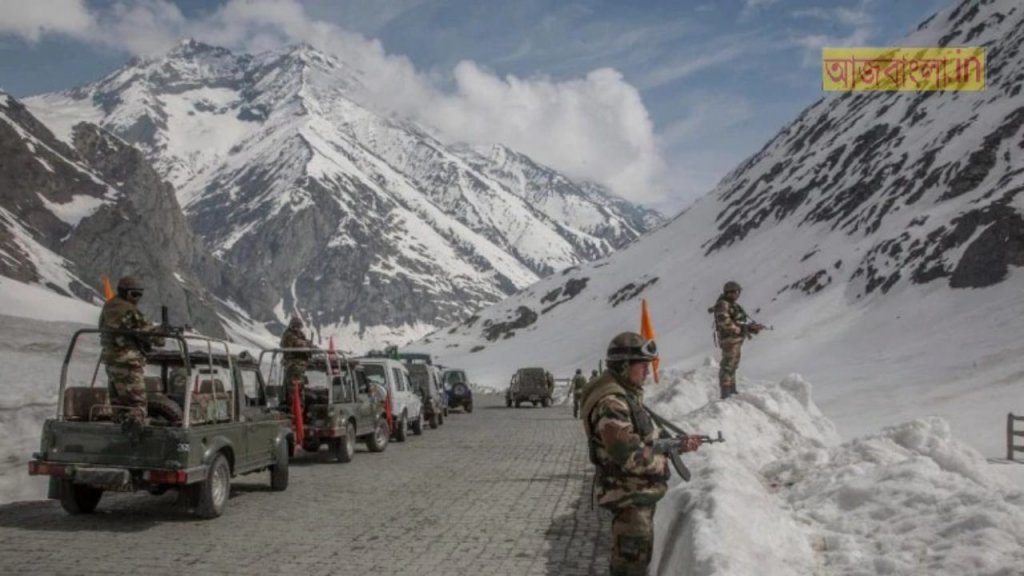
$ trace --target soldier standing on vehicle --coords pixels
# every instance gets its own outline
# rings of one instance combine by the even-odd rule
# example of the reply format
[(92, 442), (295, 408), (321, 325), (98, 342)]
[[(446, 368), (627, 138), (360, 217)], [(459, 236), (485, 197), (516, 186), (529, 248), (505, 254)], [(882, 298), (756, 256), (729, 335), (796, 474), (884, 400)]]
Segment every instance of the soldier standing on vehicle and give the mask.
[(736, 372), (741, 358), (741, 348), (745, 340), (760, 332), (765, 327), (757, 322), (752, 322), (738, 302), (742, 288), (736, 281), (729, 281), (724, 285), (722, 293), (713, 308), (716, 340), (721, 350), (721, 358), (719, 375), (721, 398), (725, 399), (736, 393)]
[[(117, 417), (121, 419), (123, 431), (136, 438), (141, 433), (147, 414), (147, 401), (144, 377), (146, 354), (153, 346), (164, 346), (165, 340), (158, 336), (101, 333), (102, 350), (101, 359), (105, 365), (111, 402), (112, 405), (126, 407), (126, 411), (118, 411)], [(137, 306), (144, 293), (144, 286), (136, 277), (124, 276), (118, 282), (116, 295), (105, 303), (100, 314), (99, 330), (146, 332), (154, 331), (156, 327), (146, 321), (144, 316)]]
[(282, 368), (284, 372), (284, 404), (291, 404), (294, 386), (298, 386), (299, 398), (302, 399), (303, 386), (305, 375), (311, 356), (309, 351), (287, 351), (287, 349), (308, 349), (313, 347), (312, 343), (302, 332), (303, 324), (301, 319), (296, 315), (291, 318), (287, 328), (282, 335), (279, 348), (286, 349), (282, 354)]
[(610, 570), (611, 576), (646, 576), (653, 549), (653, 520), (656, 504), (666, 492), (669, 473), (667, 453), (695, 451), (702, 441), (695, 437), (659, 440), (657, 430), (643, 407), (643, 386), (648, 375), (649, 365), (657, 353), (654, 341), (646, 341), (637, 333), (625, 332), (616, 336), (607, 348), (607, 369), (599, 378), (586, 386), (582, 399), (582, 413), (591, 461), (595, 464), (599, 504), (613, 513)]
[(588, 380), (582, 373), (582, 369), (577, 369), (574, 377), (572, 381), (573, 407), (573, 414), (574, 418), (578, 417), (581, 396), (583, 391), (583, 387), (587, 384)]

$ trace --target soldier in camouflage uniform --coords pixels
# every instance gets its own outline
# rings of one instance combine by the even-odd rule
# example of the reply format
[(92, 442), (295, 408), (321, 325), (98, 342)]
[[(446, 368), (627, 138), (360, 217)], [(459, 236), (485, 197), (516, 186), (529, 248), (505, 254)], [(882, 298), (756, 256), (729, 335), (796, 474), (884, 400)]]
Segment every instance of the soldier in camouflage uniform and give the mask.
[[(126, 433), (136, 436), (140, 433), (147, 414), (147, 401), (144, 377), (146, 354), (153, 346), (164, 346), (164, 339), (157, 336), (131, 335), (103, 333), (101, 337), (102, 349), (101, 359), (104, 363), (108, 380), (108, 385), (112, 406), (125, 406), (128, 410), (118, 410), (117, 415)], [(118, 281), (116, 295), (104, 304), (99, 321), (99, 330), (112, 330), (148, 332), (155, 330), (155, 326), (147, 322), (137, 306), (144, 292), (143, 284), (135, 277), (125, 276)]]
[(587, 384), (588, 380), (582, 373), (582, 369), (577, 369), (574, 377), (573, 378), (571, 387), (573, 398), (573, 412), (574, 418), (578, 416), (581, 395), (583, 391), (583, 387)]
[(722, 353), (719, 375), (721, 398), (725, 399), (736, 393), (736, 372), (740, 361), (742, 344), (747, 339), (759, 333), (763, 328), (761, 324), (751, 321), (738, 302), (742, 287), (736, 282), (730, 281), (724, 285), (723, 291), (712, 310), (714, 314), (716, 338)]
[[(283, 403), (289, 406), (292, 400), (292, 386), (296, 384), (299, 388), (299, 397), (302, 398), (303, 386), (305, 375), (310, 359), (310, 352), (283, 352), (282, 357), (282, 366), (284, 373), (284, 384), (285, 394)], [(299, 316), (293, 316), (280, 341), (280, 348), (289, 349), (313, 348), (313, 344), (302, 332), (303, 324)]]
[(696, 450), (700, 444), (699, 438), (673, 439), (660, 439), (652, 421), (643, 408), (643, 386), (648, 374), (649, 364), (656, 354), (654, 341), (645, 341), (638, 333), (626, 332), (614, 337), (607, 350), (607, 370), (585, 387), (582, 399), (582, 414), (591, 460), (595, 464), (599, 504), (613, 513), (610, 571), (611, 576), (646, 576), (653, 549), (653, 519), (656, 505), (666, 491), (669, 472), (667, 455), (670, 451), (685, 452)]

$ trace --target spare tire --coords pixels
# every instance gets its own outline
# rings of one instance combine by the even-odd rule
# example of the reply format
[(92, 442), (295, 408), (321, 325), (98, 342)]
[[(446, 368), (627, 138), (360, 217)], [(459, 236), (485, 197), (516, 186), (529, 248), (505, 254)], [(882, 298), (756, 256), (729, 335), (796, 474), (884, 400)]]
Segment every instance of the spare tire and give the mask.
[(183, 420), (183, 411), (180, 405), (174, 400), (160, 393), (149, 393), (147, 396), (147, 411), (148, 415), (162, 418), (173, 424), (180, 424)]

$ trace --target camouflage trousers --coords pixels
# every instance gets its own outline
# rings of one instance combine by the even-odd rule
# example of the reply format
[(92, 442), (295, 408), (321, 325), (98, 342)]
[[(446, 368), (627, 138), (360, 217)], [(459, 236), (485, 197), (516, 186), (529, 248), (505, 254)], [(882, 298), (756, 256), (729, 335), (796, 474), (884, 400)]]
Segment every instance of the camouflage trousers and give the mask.
[(111, 405), (128, 407), (128, 416), (137, 419), (144, 419), (147, 412), (147, 400), (144, 379), (144, 360), (117, 362), (109, 362), (105, 364)]
[(736, 341), (724, 341), (720, 342), (720, 346), (722, 354), (720, 365), (719, 378), (722, 400), (736, 393), (736, 373), (741, 357), (742, 340)]
[(655, 506), (632, 506), (615, 509), (611, 527), (611, 549), (610, 576), (646, 576), (652, 555), (654, 536), (653, 518), (655, 511)]
[(294, 361), (283, 364), (284, 376), (284, 397), (281, 403), (290, 405), (293, 397), (293, 389), (294, 383), (298, 383), (299, 397), (301, 402), (303, 391), (307, 366), (307, 362), (300, 362)]

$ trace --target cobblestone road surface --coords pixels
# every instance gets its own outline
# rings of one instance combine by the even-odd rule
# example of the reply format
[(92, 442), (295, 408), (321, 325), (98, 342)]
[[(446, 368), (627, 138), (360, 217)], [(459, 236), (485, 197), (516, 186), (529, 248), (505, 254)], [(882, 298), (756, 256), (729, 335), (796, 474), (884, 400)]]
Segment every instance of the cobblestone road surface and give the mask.
[(506, 409), (498, 396), (481, 396), (474, 414), (453, 413), (444, 426), (402, 444), (392, 443), (383, 454), (370, 454), (361, 445), (352, 464), (337, 464), (306, 456), (292, 462), (290, 487), (283, 493), (269, 492), (266, 473), (237, 478), (224, 516), (200, 522), (178, 507), (173, 492), (160, 497), (143, 494), (104, 496), (95, 515), (70, 517), (53, 501), (25, 502), (0, 507), (0, 574), (125, 575), (360, 575), (577, 575), (606, 573), (608, 520), (602, 511), (590, 509), (591, 470), (578, 420), (572, 419), (569, 407)]

